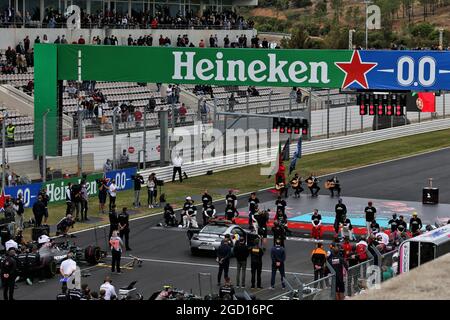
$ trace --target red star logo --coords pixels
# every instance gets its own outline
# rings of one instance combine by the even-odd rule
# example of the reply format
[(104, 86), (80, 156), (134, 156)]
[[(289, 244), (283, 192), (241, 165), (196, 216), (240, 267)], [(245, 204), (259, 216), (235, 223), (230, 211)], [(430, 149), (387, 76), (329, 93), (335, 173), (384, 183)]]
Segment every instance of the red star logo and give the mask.
[(372, 69), (377, 66), (377, 63), (362, 63), (360, 56), (359, 51), (355, 50), (353, 53), (352, 58), (350, 62), (335, 62), (335, 65), (344, 72), (346, 73), (346, 75), (341, 88), (346, 88), (355, 82), (367, 90), (368, 86), (366, 75)]

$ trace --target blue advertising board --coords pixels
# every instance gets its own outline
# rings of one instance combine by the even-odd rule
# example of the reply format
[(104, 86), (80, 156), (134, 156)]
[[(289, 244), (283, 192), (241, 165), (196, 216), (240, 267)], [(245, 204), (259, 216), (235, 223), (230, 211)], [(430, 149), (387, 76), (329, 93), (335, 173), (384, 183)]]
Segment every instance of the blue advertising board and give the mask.
[[(5, 188), (5, 195), (13, 198), (17, 198), (19, 194), (23, 194), (24, 205), (28, 208), (33, 206), (37, 199), (39, 192), (43, 187), (44, 183), (33, 183), (33, 184), (14, 186)], [(137, 170), (136, 168), (127, 168), (125, 169), (117, 170), (105, 173), (105, 177), (109, 179), (115, 179), (117, 184), (118, 190), (127, 190), (133, 188), (133, 183), (132, 176), (136, 174)], [(62, 201), (66, 197), (59, 197), (58, 200)], [(53, 197), (51, 197), (51, 202), (57, 202), (57, 200), (52, 201)], [(60, 194), (64, 195), (63, 190)], [(49, 183), (47, 181), (47, 186)]]

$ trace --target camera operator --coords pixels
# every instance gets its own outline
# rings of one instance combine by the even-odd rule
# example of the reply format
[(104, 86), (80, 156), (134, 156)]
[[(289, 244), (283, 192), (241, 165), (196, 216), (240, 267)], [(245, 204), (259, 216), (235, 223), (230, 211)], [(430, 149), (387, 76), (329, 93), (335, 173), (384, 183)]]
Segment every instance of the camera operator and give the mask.
[(141, 186), (145, 183), (143, 176), (139, 174), (136, 174), (131, 177), (134, 183), (134, 203), (133, 203), (135, 208), (139, 208), (141, 206), (140, 199)]
[(130, 231), (129, 226), (129, 215), (127, 212), (127, 208), (123, 208), (121, 213), (120, 213), (118, 217), (119, 227), (119, 231), (120, 237), (124, 240), (126, 249), (127, 251), (131, 251), (131, 249), (129, 246), (129, 235)]
[(175, 227), (177, 226), (177, 222), (175, 214), (172, 206), (168, 203), (167, 202), (164, 208), (164, 214), (165, 226), (170, 226)]
[(74, 226), (75, 222), (71, 214), (68, 215), (60, 220), (57, 225), (57, 229), (56, 233), (57, 237), (58, 235), (67, 236), (67, 234), (70, 228)]
[(35, 225), (36, 227), (40, 227), (42, 223), (42, 220), (45, 214), (45, 205), (43, 201), (42, 196), (40, 193), (38, 196), (38, 200), (34, 203), (32, 209), (34, 216), (35, 221)]

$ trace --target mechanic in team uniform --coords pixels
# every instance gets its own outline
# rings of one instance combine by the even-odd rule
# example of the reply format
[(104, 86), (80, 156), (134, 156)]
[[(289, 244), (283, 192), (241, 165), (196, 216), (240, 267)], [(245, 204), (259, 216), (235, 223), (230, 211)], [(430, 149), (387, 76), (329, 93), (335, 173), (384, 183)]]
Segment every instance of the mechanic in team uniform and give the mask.
[(313, 215), (311, 217), (312, 224), (311, 237), (317, 240), (319, 240), (321, 237), (322, 231), (321, 233), (322, 218), (318, 211), (318, 209), (314, 209)]
[(248, 201), (249, 209), (249, 217), (248, 221), (249, 227), (252, 225), (253, 219), (254, 214), (257, 212), (257, 209), (260, 202), (258, 198), (256, 197), (256, 193), (254, 192), (252, 192)]
[(45, 207), (44, 220), (44, 224), (47, 224), (48, 216), (48, 204), (50, 200), (50, 199), (47, 193), (47, 189), (45, 186), (39, 193), (42, 197), (42, 201)]
[(238, 217), (239, 214), (235, 207), (230, 203), (228, 203), (226, 208), (225, 209), (225, 219), (230, 221), (234, 221), (235, 218)]
[(276, 211), (277, 213), (279, 211), (280, 209), (284, 216), (285, 214), (287, 203), (284, 199), (281, 198), (281, 196), (278, 196), (277, 200), (275, 202), (276, 207)]
[(323, 247), (322, 243), (318, 242), (320, 243), (317, 243), (317, 247), (313, 250), (311, 256), (311, 260), (313, 264), (314, 272), (314, 281), (324, 277), (324, 272), (325, 264), (327, 259), (327, 255)]
[(207, 225), (209, 223), (210, 219), (214, 219), (215, 215), (216, 215), (216, 211), (215, 207), (212, 203), (212, 201), (209, 201), (203, 208), (203, 226)]
[(22, 252), (17, 255), (17, 262), (20, 267), (21, 273), (21, 278), (25, 279), (28, 285), (32, 285), (33, 281), (33, 267), (40, 265), (40, 257), (39, 252), (36, 245), (32, 245), (32, 248), (27, 248)]
[(17, 276), (17, 264), (15, 256), (16, 254), (16, 250), (13, 246), (7, 250), (7, 253), (2, 262), (1, 267), (1, 277), (3, 288), (3, 292), (4, 300), (10, 300), (10, 301), (14, 300), (15, 280)]
[(419, 218), (417, 212), (413, 212), (412, 217), (410, 220), (410, 231), (414, 237), (415, 236), (420, 235), (422, 227), (423, 227), (421, 219)]
[(192, 227), (197, 228), (198, 228), (198, 224), (196, 219), (197, 211), (197, 207), (193, 204), (193, 200), (190, 196), (186, 198), (186, 201), (183, 207), (183, 227), (185, 228), (189, 228), (192, 224)]
[(397, 231), (398, 227), (399, 219), (398, 221), (397, 215), (395, 212), (392, 216), (392, 220), (391, 218), (388, 222), (389, 227), (390, 226), (391, 233), (393, 233)]
[(269, 211), (267, 210), (257, 210), (257, 212), (253, 217), (254, 222), (255, 222), (252, 227), (260, 237), (262, 246), (265, 247), (267, 240), (267, 233), (268, 227), (267, 229), (267, 224), (269, 220)]
[(346, 206), (343, 202), (342, 199), (339, 199), (338, 202), (335, 207), (335, 213), (336, 213), (335, 217), (334, 226), (335, 233), (337, 236), (339, 229), (339, 224), (342, 223), (342, 217), (347, 214), (347, 210)]
[(367, 233), (370, 237), (370, 235), (372, 231), (371, 224), (374, 219), (375, 221), (376, 213), (376, 209), (373, 205), (372, 201), (368, 201), (368, 206), (364, 208), (366, 223), (367, 229)]
[(109, 213), (109, 220), (110, 224), (109, 233), (109, 238), (111, 238), (111, 236), (114, 230), (119, 230), (119, 225), (118, 214), (116, 211), (116, 204), (112, 205), (111, 209)]
[(348, 270), (347, 264), (345, 260), (340, 253), (338, 247), (334, 247), (329, 257), (328, 256), (328, 261), (333, 268), (335, 272), (336, 282), (336, 300), (344, 300), (345, 288), (344, 273), (344, 269)]
[(127, 211), (127, 208), (123, 208), (121, 213), (120, 213), (118, 217), (119, 229), (119, 235), (122, 240), (124, 240), (126, 249), (127, 251), (131, 251), (131, 249), (129, 246), (129, 235), (130, 231), (129, 222), (129, 215)]
[(211, 195), (208, 194), (208, 190), (205, 190), (203, 195), (201, 196), (202, 206), (202, 212), (203, 222), (203, 226), (207, 225), (208, 223), (209, 218), (212, 218), (204, 214), (209, 203), (213, 204), (212, 203), (213, 200)]
[(255, 246), (250, 249), (251, 267), (251, 288), (255, 288), (255, 279), (256, 281), (257, 288), (263, 289), (262, 288), (261, 282), (262, 264), (262, 258), (264, 254), (264, 249), (260, 247), (258, 242), (255, 242)]
[(222, 300), (233, 300), (233, 298), (235, 294), (235, 290), (231, 283), (230, 279), (229, 277), (225, 277), (225, 284), (219, 288), (219, 298)]
[(164, 217), (165, 225), (168, 226), (176, 227), (177, 226), (177, 222), (175, 213), (173, 207), (169, 204), (171, 203), (166, 203), (165, 207), (164, 208)]
[(226, 195), (225, 200), (226, 206), (230, 202), (233, 208), (237, 208), (237, 198), (234, 194), (232, 189), (230, 189), (228, 194)]
[(58, 223), (57, 226), (57, 230), (56, 234), (57, 236), (60, 235), (67, 236), (69, 229), (74, 227), (75, 222), (71, 214), (66, 215), (68, 216), (62, 218)]
[(283, 248), (284, 246), (284, 241), (286, 238), (286, 231), (285, 229), (278, 220), (274, 220), (272, 231), (274, 243), (275, 246), (278, 242)]

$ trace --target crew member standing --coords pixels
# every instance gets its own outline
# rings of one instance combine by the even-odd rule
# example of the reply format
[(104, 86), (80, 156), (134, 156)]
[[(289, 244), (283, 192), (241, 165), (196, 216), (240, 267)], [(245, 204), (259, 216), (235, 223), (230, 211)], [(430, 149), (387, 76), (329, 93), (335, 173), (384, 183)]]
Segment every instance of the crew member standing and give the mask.
[(322, 243), (318, 242), (320, 243), (317, 243), (317, 247), (313, 250), (311, 256), (311, 260), (313, 264), (314, 270), (314, 281), (323, 278), (324, 274), (324, 269), (326, 261), (326, 256), (327, 258), (326, 252), (324, 251)]
[(338, 202), (335, 207), (335, 213), (336, 213), (335, 217), (334, 226), (335, 233), (337, 236), (339, 229), (339, 224), (342, 223), (342, 217), (347, 214), (347, 210), (346, 206), (343, 202), (342, 199), (339, 199)]
[(38, 199), (33, 205), (32, 209), (34, 216), (35, 221), (35, 225), (36, 227), (40, 227), (42, 223), (42, 220), (45, 214), (45, 205), (42, 199), (42, 195), (38, 195)]
[(144, 185), (145, 183), (143, 176), (139, 174), (136, 174), (136, 175), (131, 178), (133, 178), (134, 186), (134, 206), (135, 208), (139, 208), (141, 206), (140, 199), (140, 194), (142, 187), (143, 183)]
[(271, 250), (272, 268), (271, 284), (271, 288), (274, 289), (276, 273), (278, 269), (279, 270), (281, 277), (282, 288), (285, 288), (284, 277), (285, 279), (285, 274), (284, 265), (286, 257), (286, 255), (284, 247), (282, 247), (279, 239), (277, 239), (275, 245)]
[(246, 271), (247, 259), (249, 255), (249, 249), (246, 244), (246, 240), (243, 236), (242, 238), (240, 238), (238, 243), (234, 246), (233, 251), (233, 253), (236, 259), (237, 265), (237, 272), (236, 285), (239, 289), (240, 284), (241, 276), (242, 273), (242, 283), (241, 288), (245, 288)]
[(72, 183), (69, 182), (67, 187), (66, 190), (66, 215), (71, 214), (72, 214), (73, 209), (72, 194)]
[(330, 264), (333, 268), (335, 272), (336, 282), (336, 300), (342, 300), (344, 299), (345, 289), (344, 272), (345, 273), (344, 269), (348, 269), (347, 263), (345, 262), (344, 258), (340, 255), (338, 247), (334, 247), (331, 254), (328, 259), (328, 260)]
[(112, 267), (111, 272), (115, 272), (116, 268), (119, 275), (121, 272), (120, 267), (120, 263), (122, 252), (122, 248), (124, 247), (122, 239), (118, 236), (118, 232), (114, 230), (109, 242), (111, 250), (112, 262), (111, 261)]
[(129, 235), (130, 231), (129, 224), (129, 215), (127, 211), (127, 208), (123, 208), (122, 212), (120, 213), (118, 217), (119, 227), (119, 234), (122, 239), (124, 239), (125, 245), (127, 251), (131, 251), (131, 249), (129, 246)]
[(87, 216), (88, 212), (88, 206), (89, 196), (87, 191), (86, 182), (87, 181), (83, 180), (81, 182), (81, 193), (80, 191), (81, 199), (81, 221), (87, 221), (89, 220)]
[(286, 232), (284, 227), (280, 224), (279, 220), (275, 220), (273, 224), (272, 231), (274, 242), (274, 244), (275, 246), (278, 242), (283, 248), (284, 246), (284, 241), (286, 238)]
[(1, 265), (1, 277), (3, 288), (3, 292), (4, 300), (8, 300), (10, 301), (14, 300), (15, 281), (17, 274), (17, 263), (15, 257), (16, 252), (14, 247), (9, 248), (5, 257)]
[(284, 216), (285, 214), (285, 209), (287, 205), (287, 202), (279, 196), (275, 202), (276, 208), (276, 212), (281, 211)]
[(373, 205), (372, 201), (369, 201), (367, 206), (364, 211), (365, 213), (366, 222), (367, 230), (367, 234), (370, 235), (372, 230), (371, 229), (371, 224), (373, 220), (375, 220), (376, 213), (376, 209)]
[(219, 265), (219, 269), (217, 279), (218, 286), (220, 286), (221, 282), (222, 273), (224, 273), (224, 278), (228, 278), (228, 274), (229, 268), (230, 258), (232, 254), (231, 249), (230, 243), (231, 241), (228, 234), (226, 238), (225, 238), (217, 250), (217, 256), (216, 261), (217, 261)]
[(213, 206), (212, 202), (209, 202), (203, 210), (203, 226), (207, 225), (209, 223), (210, 219), (212, 219), (214, 218), (216, 214), (216, 210), (214, 204)]
[(253, 246), (250, 251), (251, 263), (251, 288), (255, 288), (255, 279), (256, 281), (257, 288), (263, 289), (262, 288), (261, 282), (262, 264), (262, 258), (264, 254), (264, 250), (259, 246), (259, 242), (255, 242), (254, 248)]
[(232, 189), (231, 188), (225, 198), (225, 204), (227, 205), (229, 202), (233, 208), (237, 208), (237, 198), (234, 194)]
[(110, 212), (109, 213), (109, 220), (110, 224), (109, 233), (109, 238), (111, 238), (113, 231), (117, 230), (118, 232), (119, 228), (119, 224), (118, 215), (116, 211), (116, 205), (113, 205)]
[(182, 182), (182, 167), (183, 161), (182, 157), (178, 154), (172, 159), (173, 169), (172, 182), (176, 181), (175, 180), (176, 173), (178, 172), (179, 176), (179, 181)]
[(256, 197), (256, 193), (254, 192), (252, 192), (248, 201), (249, 209), (249, 217), (248, 221), (249, 227), (252, 225), (253, 219), (254, 214), (255, 216), (256, 210), (260, 202), (258, 198)]
[(47, 224), (48, 216), (48, 204), (50, 200), (50, 199), (47, 193), (47, 189), (45, 186), (40, 192), (39, 194), (42, 196), (42, 201), (44, 205), (45, 210), (44, 211), (44, 224)]

